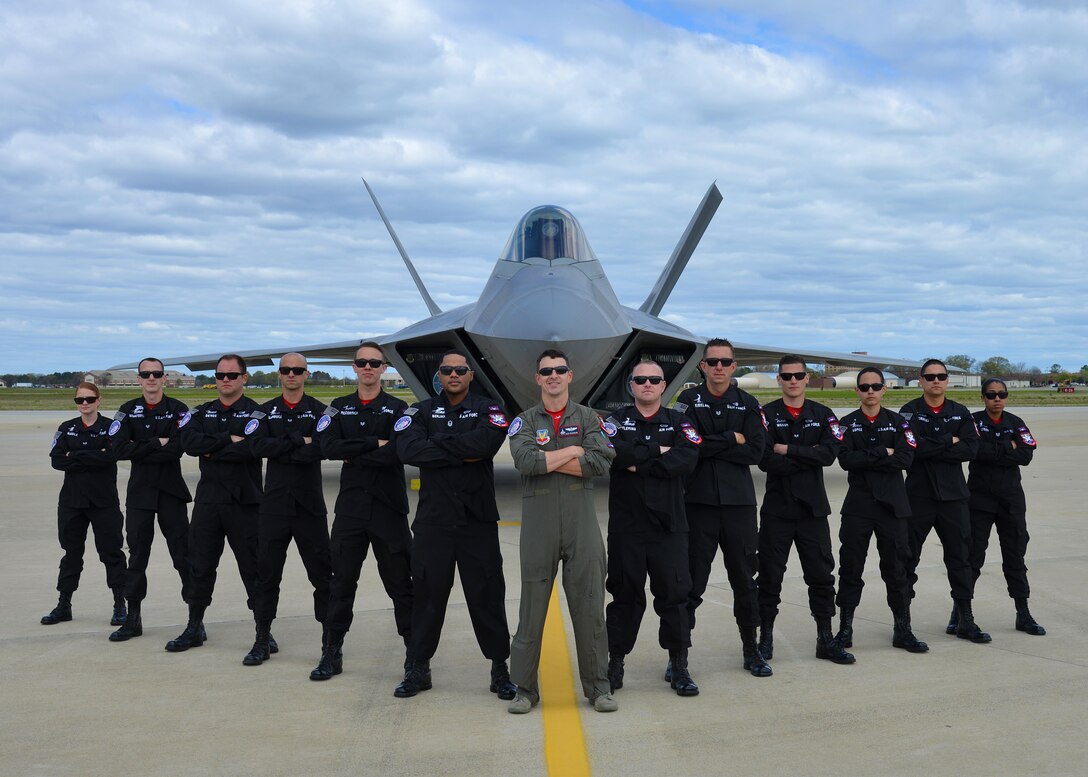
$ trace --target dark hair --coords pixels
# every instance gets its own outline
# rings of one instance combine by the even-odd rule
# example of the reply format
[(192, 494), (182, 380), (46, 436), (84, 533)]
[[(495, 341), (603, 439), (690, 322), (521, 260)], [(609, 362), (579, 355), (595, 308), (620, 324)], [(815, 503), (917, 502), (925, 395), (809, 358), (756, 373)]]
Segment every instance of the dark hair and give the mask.
[(230, 353), (220, 356), (216, 363), (216, 368), (223, 360), (233, 360), (237, 362), (243, 374), (247, 374), (247, 366), (244, 358), (236, 354)]
[(861, 380), (861, 376), (866, 373), (876, 373), (880, 378), (881, 383), (885, 382), (884, 374), (879, 368), (870, 365), (864, 367), (857, 373), (856, 384), (860, 386)]
[(792, 364), (799, 363), (805, 367), (806, 372), (808, 368), (804, 358), (796, 354), (785, 354), (779, 359), (778, 368), (779, 372), (781, 372), (783, 366), (787, 364)]
[(455, 355), (464, 358), (467, 365), (471, 366), (468, 354), (460, 349), (454, 348), (448, 350), (441, 355), (440, 362), (445, 360), (446, 357)]
[(1007, 391), (1008, 388), (1006, 382), (996, 377), (992, 377), (984, 380), (981, 385), (980, 393), (984, 393), (989, 385), (995, 383), (999, 383), (1002, 385), (1003, 389)]
[(545, 358), (556, 359), (561, 359), (565, 361), (568, 367), (570, 366), (570, 361), (568, 356), (561, 350), (554, 348), (547, 348), (537, 358), (536, 363), (539, 367), (541, 360)]
[(91, 391), (97, 398), (101, 397), (100, 389), (94, 384), (87, 382), (80, 382), (76, 388), (76, 395), (78, 395), (78, 391), (82, 389)]
[(384, 352), (381, 346), (377, 342), (370, 340), (360, 342), (355, 351), (356, 355), (361, 348), (370, 348), (378, 351), (382, 354), (384, 360)]
[(732, 344), (728, 339), (722, 338), (710, 338), (704, 346), (703, 351), (703, 356), (705, 357), (708, 350), (713, 347), (728, 347), (735, 355), (735, 350)]
[(143, 362), (148, 361), (154, 362), (159, 364), (161, 368), (165, 368), (163, 362), (159, 359), (155, 357), (145, 357), (139, 361), (137, 369), (139, 369), (139, 365), (142, 365)]
[(936, 358), (932, 358), (925, 361), (922, 365), (919, 372), (920, 375), (924, 374), (924, 372), (928, 367), (936, 364), (939, 365), (947, 372), (947, 367), (944, 362)]

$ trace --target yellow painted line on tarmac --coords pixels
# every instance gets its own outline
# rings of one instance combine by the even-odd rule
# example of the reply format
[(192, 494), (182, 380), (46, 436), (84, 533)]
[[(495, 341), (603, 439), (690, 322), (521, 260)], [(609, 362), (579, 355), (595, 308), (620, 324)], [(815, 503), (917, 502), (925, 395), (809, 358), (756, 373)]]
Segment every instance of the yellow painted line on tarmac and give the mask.
[(558, 595), (558, 580), (551, 593), (542, 643), (540, 673), (545, 760), (549, 777), (590, 777), (591, 772), (575, 687), (564, 622)]

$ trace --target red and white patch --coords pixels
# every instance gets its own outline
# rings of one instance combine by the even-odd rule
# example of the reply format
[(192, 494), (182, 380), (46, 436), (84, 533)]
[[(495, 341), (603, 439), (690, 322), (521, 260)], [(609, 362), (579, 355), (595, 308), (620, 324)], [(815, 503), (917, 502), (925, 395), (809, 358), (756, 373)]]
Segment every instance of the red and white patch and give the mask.
[(504, 412), (491, 412), (489, 415), (489, 423), (494, 426), (501, 428), (508, 428), (509, 423)]
[(769, 425), (762, 408), (761, 407), (760, 414), (761, 420), (765, 430), (769, 431)]
[(1018, 433), (1019, 433), (1020, 438), (1024, 444), (1032, 447), (1036, 447), (1036, 441), (1026, 427), (1021, 427)]
[(689, 424), (682, 424), (681, 428), (686, 437), (692, 442), (697, 445), (701, 444), (702, 441), (701, 437), (693, 426)]
[(917, 448), (917, 442), (912, 430), (910, 429), (908, 424), (904, 423), (902, 427), (905, 437), (909, 445), (913, 448)]
[(837, 440), (841, 441), (844, 439), (845, 433), (842, 427), (838, 423), (836, 418), (832, 417), (828, 419), (828, 422), (830, 431)]

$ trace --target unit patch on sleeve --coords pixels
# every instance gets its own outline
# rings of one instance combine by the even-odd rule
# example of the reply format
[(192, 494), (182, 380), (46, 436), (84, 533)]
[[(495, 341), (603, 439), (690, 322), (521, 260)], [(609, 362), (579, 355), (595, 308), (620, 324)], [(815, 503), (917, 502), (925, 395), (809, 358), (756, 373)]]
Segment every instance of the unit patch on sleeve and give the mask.
[(412, 417), (409, 415), (403, 415), (395, 423), (393, 428), (395, 432), (400, 432), (408, 428), (412, 422)]
[(509, 437), (513, 437), (521, 430), (523, 426), (523, 422), (521, 417), (516, 417), (509, 427), (508, 434)]

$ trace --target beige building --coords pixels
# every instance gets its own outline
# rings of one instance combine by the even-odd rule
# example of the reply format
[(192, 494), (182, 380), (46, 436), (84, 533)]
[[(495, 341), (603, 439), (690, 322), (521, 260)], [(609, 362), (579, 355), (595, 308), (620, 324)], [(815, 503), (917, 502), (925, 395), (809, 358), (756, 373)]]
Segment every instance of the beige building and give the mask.
[[(100, 387), (135, 387), (139, 386), (137, 372), (133, 370), (91, 370), (84, 375), (84, 381)], [(174, 370), (165, 370), (165, 380), (167, 388), (195, 388), (194, 376)]]

